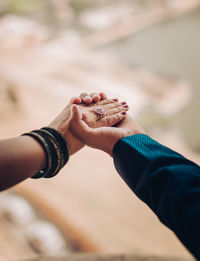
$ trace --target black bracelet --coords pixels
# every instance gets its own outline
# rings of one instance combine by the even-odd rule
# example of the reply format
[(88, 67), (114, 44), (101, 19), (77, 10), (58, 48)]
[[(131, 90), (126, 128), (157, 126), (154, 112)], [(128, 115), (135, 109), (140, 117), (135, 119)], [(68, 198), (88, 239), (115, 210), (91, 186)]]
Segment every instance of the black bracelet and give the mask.
[(40, 130), (36, 130), (32, 131), (32, 132), (37, 134), (41, 136), (39, 137), (42, 137), (48, 145), (50, 152), (50, 156), (49, 156), (51, 160), (51, 166), (49, 166), (48, 171), (45, 172), (43, 176), (43, 178), (46, 177), (51, 177), (54, 173), (58, 166), (58, 156), (56, 148), (54, 144), (54, 142), (52, 142), (52, 140), (48, 137), (50, 136)]
[(35, 130), (29, 133), (26, 133), (21, 136), (25, 135), (29, 136), (33, 138), (41, 144), (44, 149), (46, 156), (47, 160), (47, 164), (45, 168), (41, 170), (36, 174), (32, 177), (33, 179), (46, 178), (51, 178), (58, 174), (61, 169), (65, 166), (69, 159), (70, 154), (68, 145), (66, 141), (64, 136), (57, 130), (53, 128), (46, 127), (39, 130)]
[(42, 136), (36, 133), (32, 132), (28, 133), (25, 133), (21, 136), (29, 136), (33, 138), (42, 145), (43, 148), (45, 152), (47, 161), (47, 167), (46, 167), (42, 170), (41, 170), (36, 174), (33, 176), (31, 177), (34, 179), (38, 179), (44, 176), (45, 174), (46, 173), (50, 171), (52, 164), (51, 152), (49, 147), (49, 143), (47, 142), (46, 141)]
[(44, 135), (49, 138), (55, 149), (57, 154), (57, 163), (55, 168), (47, 174), (43, 176), (45, 177), (43, 178), (51, 178), (57, 175), (62, 168), (64, 164), (64, 158), (62, 152), (62, 150), (58, 141), (54, 135), (48, 131), (44, 129), (41, 129), (37, 132), (39, 132), (43, 135)]
[(51, 133), (51, 134), (55, 136), (55, 137), (59, 143), (61, 150), (61, 152), (64, 158), (64, 163), (62, 167), (64, 167), (67, 163), (69, 161), (70, 153), (69, 147), (65, 138), (62, 133), (61, 133), (56, 129), (48, 127), (46, 127), (42, 128), (42, 129), (47, 131)]

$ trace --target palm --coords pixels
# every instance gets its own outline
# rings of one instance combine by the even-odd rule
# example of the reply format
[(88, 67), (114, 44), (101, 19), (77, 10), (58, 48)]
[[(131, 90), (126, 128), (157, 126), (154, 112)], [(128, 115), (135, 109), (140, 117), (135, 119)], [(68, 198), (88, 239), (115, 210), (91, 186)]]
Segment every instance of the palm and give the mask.
[(81, 114), (77, 114), (77, 118), (73, 121), (72, 122), (72, 128), (74, 132), (77, 137), (81, 138), (82, 141), (90, 147), (102, 150), (106, 152), (112, 156), (112, 151), (115, 145), (121, 138), (136, 134), (143, 134), (144, 132), (142, 128), (129, 116), (127, 114), (127, 117), (123, 119), (114, 127), (103, 127), (95, 129), (88, 128), (81, 118)]

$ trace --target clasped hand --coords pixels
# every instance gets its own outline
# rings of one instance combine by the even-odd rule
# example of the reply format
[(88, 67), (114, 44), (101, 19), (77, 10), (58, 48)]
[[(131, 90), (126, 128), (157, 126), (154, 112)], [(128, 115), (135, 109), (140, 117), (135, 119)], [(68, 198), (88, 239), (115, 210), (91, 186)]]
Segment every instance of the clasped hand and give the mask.
[(78, 97), (72, 98), (70, 103), (63, 111), (50, 125), (50, 127), (56, 128), (63, 134), (67, 141), (70, 149), (70, 154), (72, 155), (81, 149), (85, 145), (93, 148), (102, 150), (112, 156), (113, 149), (118, 140), (124, 137), (136, 134), (144, 134), (144, 130), (127, 114), (129, 107), (126, 102), (119, 102), (118, 99), (108, 99), (104, 93), (93, 93), (90, 95), (87, 93), (83, 93)]

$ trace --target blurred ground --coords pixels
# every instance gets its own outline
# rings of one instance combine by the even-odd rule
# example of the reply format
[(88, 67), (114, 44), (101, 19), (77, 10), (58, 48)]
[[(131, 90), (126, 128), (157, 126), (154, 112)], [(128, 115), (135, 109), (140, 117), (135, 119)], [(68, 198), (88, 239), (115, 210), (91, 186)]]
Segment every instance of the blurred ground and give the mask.
[[(182, 110), (191, 102), (192, 94), (192, 86), (190, 82), (184, 79), (176, 77), (170, 77), (139, 67), (131, 68), (117, 59), (97, 47), (128, 35), (156, 23), (167, 19), (171, 16), (175, 17), (199, 5), (199, 1), (164, 1), (152, 1), (145, 9), (143, 14), (138, 2), (128, 10), (121, 1), (113, 1), (112, 5), (105, 5), (102, 0), (101, 6), (92, 6), (92, 9), (84, 10), (79, 14), (79, 25), (73, 25), (73, 30), (63, 30), (55, 37), (49, 37), (49, 27), (39, 25), (32, 20), (15, 16), (4, 16), (0, 22), (1, 31), (0, 36), (0, 86), (1, 96), (0, 117), (1, 127), (0, 134), (2, 139), (18, 135), (22, 133), (48, 124), (66, 104), (70, 98), (84, 91), (104, 91), (111, 97), (117, 97), (128, 102), (130, 106), (130, 114), (137, 117), (150, 106), (162, 113), (173, 116)], [(46, 218), (57, 226), (76, 246), (78, 251), (83, 251), (107, 253), (130, 253), (146, 255), (155, 255), (185, 257), (191, 257), (171, 232), (161, 224), (152, 212), (141, 202), (135, 196), (124, 183), (115, 171), (111, 158), (99, 151), (84, 148), (81, 152), (71, 158), (70, 162), (57, 177), (51, 180), (28, 180), (15, 187), (14, 191), (28, 199), (33, 206)], [(151, 129), (151, 133), (156, 139), (182, 153), (198, 163), (200, 159), (199, 155), (195, 154), (184, 141), (182, 134), (177, 128), (165, 129), (157, 127)], [(12, 260), (29, 257), (30, 253), (17, 250), (10, 253), (9, 249), (11, 242), (7, 242), (4, 252), (0, 250), (3, 260)], [(99, 18), (94, 25), (93, 15), (96, 11)], [(135, 11), (138, 15), (135, 21), (129, 19)], [(77, 28), (82, 24), (81, 29), (77, 35)], [(116, 7), (116, 16), (111, 12)], [(126, 23), (121, 19), (126, 16)], [(124, 28), (129, 28), (124, 35)], [(72, 18), (76, 14), (72, 12)]]

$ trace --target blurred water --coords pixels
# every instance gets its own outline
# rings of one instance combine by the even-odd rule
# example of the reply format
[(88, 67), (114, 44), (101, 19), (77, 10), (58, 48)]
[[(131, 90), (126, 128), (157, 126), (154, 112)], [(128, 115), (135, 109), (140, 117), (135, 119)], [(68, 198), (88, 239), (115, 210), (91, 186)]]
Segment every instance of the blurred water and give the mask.
[(185, 135), (186, 139), (195, 150), (200, 151), (200, 123), (199, 119), (200, 99), (200, 9), (198, 9), (184, 16), (178, 18), (152, 27), (122, 41), (116, 43), (111, 46), (106, 46), (105, 49), (119, 56), (123, 60), (131, 65), (141, 65), (171, 76), (180, 76), (191, 81), (193, 88), (193, 98), (190, 105), (177, 115), (170, 119), (171, 122), (181, 128)]

